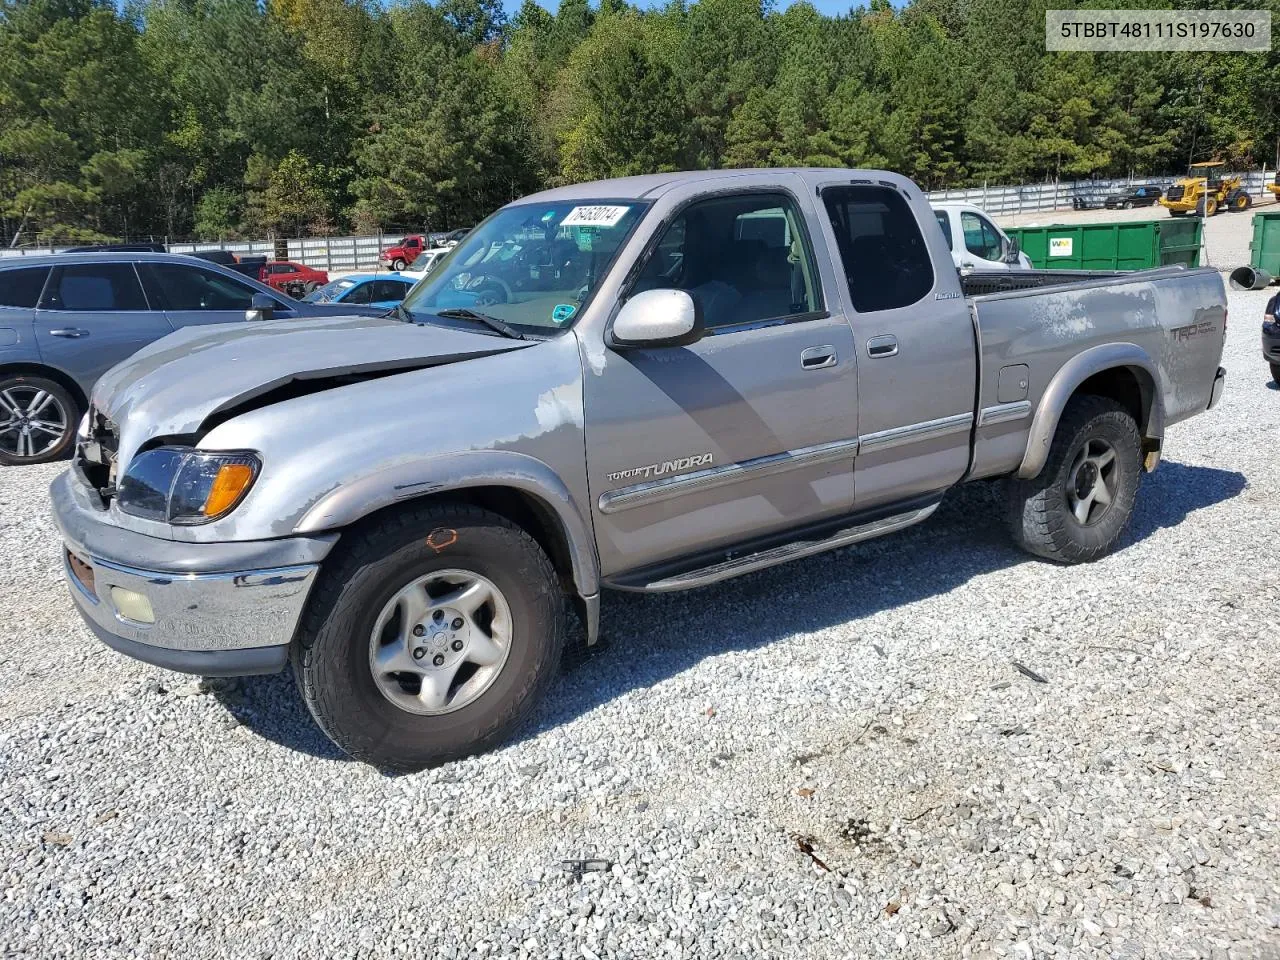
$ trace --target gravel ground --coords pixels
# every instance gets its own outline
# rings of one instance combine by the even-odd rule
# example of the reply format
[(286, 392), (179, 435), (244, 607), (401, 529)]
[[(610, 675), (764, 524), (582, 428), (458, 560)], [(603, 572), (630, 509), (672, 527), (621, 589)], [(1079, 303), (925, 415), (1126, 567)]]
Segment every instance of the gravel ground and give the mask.
[[(610, 648), (561, 677), (531, 728), (504, 750), (419, 775), (392, 778), (338, 756), (310, 721), (285, 676), (212, 686), (111, 654), (82, 629), (61, 584), (45, 489), (58, 467), (0, 471), (0, 938), (5, 956), (78, 957), (518, 956), (531, 958), (900, 957), (1280, 958), (1280, 549), (1275, 520), (1280, 399), (1259, 356), (1257, 327), (1265, 293), (1232, 293), (1225, 401), (1213, 412), (1171, 429), (1165, 464), (1145, 481), (1132, 527), (1118, 553), (1089, 567), (1060, 568), (1026, 558), (991, 521), (994, 488), (981, 484), (952, 496), (932, 521), (909, 532), (687, 595), (608, 597), (604, 613)], [(1221, 216), (1212, 229), (1244, 228), (1249, 219)]]

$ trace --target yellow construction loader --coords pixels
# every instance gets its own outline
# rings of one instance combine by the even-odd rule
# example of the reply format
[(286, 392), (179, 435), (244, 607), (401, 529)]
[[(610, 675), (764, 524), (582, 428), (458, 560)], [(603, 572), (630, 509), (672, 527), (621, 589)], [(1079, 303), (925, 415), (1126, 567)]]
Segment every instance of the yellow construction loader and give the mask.
[(1187, 176), (1176, 181), (1159, 201), (1160, 205), (1169, 210), (1171, 216), (1178, 217), (1193, 213), (1202, 217), (1212, 216), (1222, 209), (1233, 211), (1247, 210), (1251, 205), (1251, 198), (1242, 185), (1242, 179), (1239, 175), (1227, 177), (1220, 176), (1225, 161), (1207, 161), (1190, 165)]

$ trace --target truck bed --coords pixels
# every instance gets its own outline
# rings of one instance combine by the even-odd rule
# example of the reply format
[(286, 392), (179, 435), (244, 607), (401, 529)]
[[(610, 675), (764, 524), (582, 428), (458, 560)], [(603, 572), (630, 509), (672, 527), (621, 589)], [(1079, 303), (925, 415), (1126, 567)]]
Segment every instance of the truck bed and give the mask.
[(1133, 272), (1060, 270), (1033, 270), (977, 271), (960, 274), (961, 287), (966, 298), (1004, 292), (1050, 286), (1063, 286), (1082, 282), (1131, 276)]

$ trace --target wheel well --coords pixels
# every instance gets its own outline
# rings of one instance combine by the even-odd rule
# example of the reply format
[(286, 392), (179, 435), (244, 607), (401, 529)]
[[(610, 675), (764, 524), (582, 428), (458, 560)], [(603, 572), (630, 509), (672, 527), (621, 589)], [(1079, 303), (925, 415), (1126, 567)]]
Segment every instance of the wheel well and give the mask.
[(42, 377), (57, 383), (67, 390), (77, 404), (80, 413), (84, 413), (88, 408), (88, 400), (84, 392), (75, 380), (60, 370), (37, 363), (25, 363), (19, 362), (0, 365), (0, 377), (7, 375), (25, 375)]
[(1116, 367), (1096, 373), (1080, 384), (1074, 393), (1100, 396), (1114, 400), (1130, 412), (1144, 437), (1147, 436), (1154, 390), (1148, 372), (1130, 367)]
[(571, 596), (576, 596), (578, 592), (573, 573), (573, 565), (567, 537), (553, 509), (535, 496), (514, 488), (497, 485), (469, 487), (446, 491), (392, 504), (362, 518), (358, 523), (362, 525), (387, 512), (420, 505), (426, 500), (435, 500), (469, 504), (502, 516), (531, 535), (550, 559), (564, 590)]

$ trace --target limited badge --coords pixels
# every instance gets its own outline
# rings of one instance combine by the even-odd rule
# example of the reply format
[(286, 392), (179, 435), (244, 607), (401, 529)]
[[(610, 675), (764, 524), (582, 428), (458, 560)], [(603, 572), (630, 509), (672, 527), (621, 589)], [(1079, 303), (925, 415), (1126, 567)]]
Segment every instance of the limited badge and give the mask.
[(558, 304), (553, 308), (552, 315), (552, 320), (559, 325), (568, 322), (574, 315), (577, 309), (576, 305), (570, 304)]

